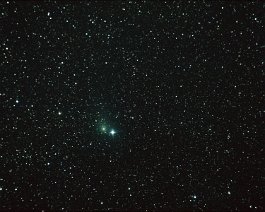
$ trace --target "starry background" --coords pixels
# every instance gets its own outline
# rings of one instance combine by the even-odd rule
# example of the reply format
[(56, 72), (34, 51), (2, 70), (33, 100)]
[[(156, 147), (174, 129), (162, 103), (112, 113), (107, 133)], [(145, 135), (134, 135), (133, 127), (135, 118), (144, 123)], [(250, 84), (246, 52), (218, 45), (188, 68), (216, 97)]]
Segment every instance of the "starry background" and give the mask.
[(77, 210), (217, 210), (264, 210), (265, 194), (264, 146), (265, 130), (265, 72), (264, 68), (265, 38), (265, 5), (262, 1), (250, 2), (209, 2), (178, 1), (172, 2), (138, 1), (96, 1), (92, 2), (50, 1), (41, 2), (33, 1), (0, 2), (0, 102), (1, 106), (0, 153), (0, 209)]

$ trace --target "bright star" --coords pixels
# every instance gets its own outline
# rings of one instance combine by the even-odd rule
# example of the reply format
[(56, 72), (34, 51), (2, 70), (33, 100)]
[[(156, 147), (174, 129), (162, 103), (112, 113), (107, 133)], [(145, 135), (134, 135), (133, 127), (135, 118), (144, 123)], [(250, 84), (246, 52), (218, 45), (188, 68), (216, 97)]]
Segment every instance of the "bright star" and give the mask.
[(112, 129), (110, 132), (111, 135), (114, 135), (116, 132)]

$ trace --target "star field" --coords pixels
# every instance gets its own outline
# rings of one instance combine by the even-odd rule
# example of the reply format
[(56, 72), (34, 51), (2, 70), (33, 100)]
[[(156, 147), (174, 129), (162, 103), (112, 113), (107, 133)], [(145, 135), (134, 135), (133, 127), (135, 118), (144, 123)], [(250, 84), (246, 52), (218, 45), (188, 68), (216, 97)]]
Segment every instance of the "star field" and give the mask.
[(198, 210), (207, 211), (264, 210), (265, 194), (264, 164), (265, 114), (265, 36), (265, 5), (262, 1), (248, 2), (196, 1), (43, 1), (2, 1), (0, 5), (0, 102), (1, 106), (0, 151), (0, 210), (79, 210), (154, 211)]

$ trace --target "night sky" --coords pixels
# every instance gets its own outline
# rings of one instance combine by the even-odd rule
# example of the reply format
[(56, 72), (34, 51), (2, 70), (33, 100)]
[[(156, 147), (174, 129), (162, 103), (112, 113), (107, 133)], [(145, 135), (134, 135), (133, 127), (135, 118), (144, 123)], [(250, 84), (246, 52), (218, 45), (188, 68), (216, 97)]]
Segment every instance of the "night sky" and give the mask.
[(173, 2), (151, 1), (43, 1), (1, 1), (0, 6), (0, 101), (1, 108), (0, 129), (0, 210), (127, 210), (215, 210), (219, 211), (240, 210), (265, 210), (265, 159), (264, 154), (265, 128), (265, 4), (261, 1), (250, 2), (236, 1), (177, 1)]

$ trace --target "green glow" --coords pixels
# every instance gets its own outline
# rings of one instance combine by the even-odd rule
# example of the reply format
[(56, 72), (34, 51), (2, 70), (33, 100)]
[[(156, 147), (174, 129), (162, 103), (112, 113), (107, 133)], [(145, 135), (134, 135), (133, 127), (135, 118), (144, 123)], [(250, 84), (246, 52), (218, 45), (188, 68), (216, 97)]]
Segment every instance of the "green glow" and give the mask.
[(104, 126), (102, 126), (101, 129), (103, 132), (106, 132), (106, 127)]
[(103, 135), (109, 135), (113, 137), (117, 134), (117, 131), (113, 128), (112, 127), (112, 126), (103, 119), (99, 121), (98, 124), (98, 131), (101, 135), (105, 134)]

